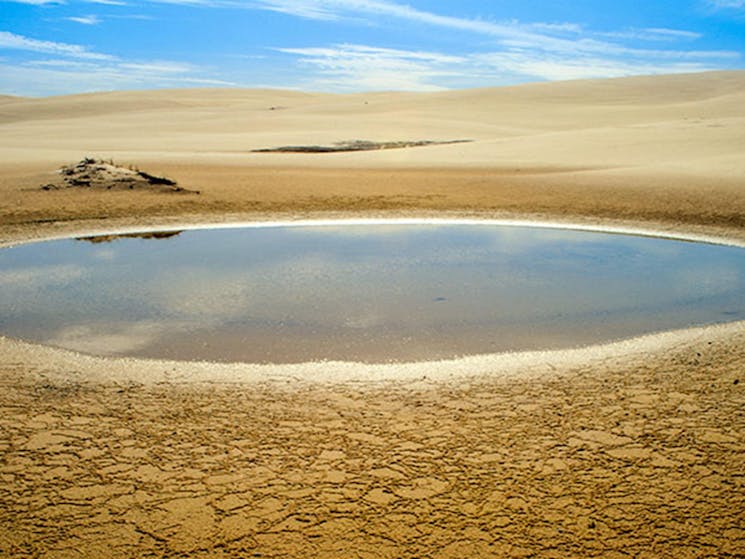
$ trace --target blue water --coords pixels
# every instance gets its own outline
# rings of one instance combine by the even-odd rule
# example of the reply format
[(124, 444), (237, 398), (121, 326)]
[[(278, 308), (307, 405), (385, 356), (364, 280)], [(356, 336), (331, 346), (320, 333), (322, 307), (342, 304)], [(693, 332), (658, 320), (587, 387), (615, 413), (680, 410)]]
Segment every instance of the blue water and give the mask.
[(166, 239), (118, 238), (96, 243), (73, 239), (24, 245), (0, 251), (0, 330), (2, 334), (99, 355), (125, 355), (176, 359), (283, 363), (324, 359), (357, 360), (371, 362), (424, 360), (503, 351), (572, 347), (676, 328), (745, 319), (745, 249), (634, 236), (490, 225), (346, 225), (186, 231)]

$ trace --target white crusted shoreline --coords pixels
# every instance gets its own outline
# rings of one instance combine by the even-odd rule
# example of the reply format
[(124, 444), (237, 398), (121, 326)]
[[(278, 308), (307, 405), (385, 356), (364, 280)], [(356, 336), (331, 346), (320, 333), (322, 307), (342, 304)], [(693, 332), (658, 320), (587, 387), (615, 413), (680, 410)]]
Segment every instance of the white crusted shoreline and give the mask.
[(357, 217), (351, 218), (310, 219), (304, 218), (293, 219), (220, 221), (176, 221), (164, 223), (143, 225), (117, 225), (101, 227), (93, 227), (89, 226), (66, 228), (60, 233), (22, 236), (8, 240), (0, 240), (0, 247), (7, 247), (34, 242), (40, 242), (84, 236), (111, 235), (122, 235), (165, 232), (176, 230), (185, 231), (246, 228), (319, 227), (397, 225), (458, 225), (481, 226), (525, 227), (541, 229), (555, 229), (638, 236), (730, 246), (745, 247), (745, 240), (721, 234), (695, 233), (677, 229), (665, 229), (643, 224), (634, 225), (610, 224), (602, 222), (590, 223), (557, 220), (462, 217)]
[(422, 385), (481, 378), (522, 380), (556, 375), (576, 367), (601, 364), (606, 368), (614, 362), (642, 359), (651, 353), (664, 352), (695, 343), (704, 338), (723, 338), (745, 331), (744, 321), (649, 334), (613, 342), (569, 349), (500, 353), (469, 356), (447, 360), (375, 364), (339, 361), (321, 361), (291, 364), (218, 363), (93, 356), (0, 336), (0, 352), (6, 360), (21, 361), (31, 369), (43, 369), (45, 378), (53, 382), (136, 383), (147, 385), (192, 383), (229, 384), (280, 382), (303, 384), (312, 383), (351, 383), (357, 385), (406, 382)]
[[(45, 369), (45, 375), (59, 376), (57, 380), (76, 380), (89, 382), (186, 383), (216, 383), (220, 384), (283, 381), (334, 383), (425, 382), (443, 382), (484, 376), (518, 378), (534, 378), (585, 364), (631, 359), (685, 344), (691, 344), (703, 336), (726, 336), (745, 330), (745, 321), (646, 334), (631, 338), (583, 347), (545, 351), (512, 352), (466, 356), (447, 360), (375, 364), (339, 361), (327, 361), (290, 364), (214, 363), (92, 356), (0, 336), (0, 355)], [(643, 236), (730, 246), (745, 247), (745, 240), (723, 236), (658, 229), (641, 225), (624, 225), (526, 219), (507, 219), (460, 217), (358, 217), (341, 219), (288, 219), (227, 221), (223, 222), (199, 221), (101, 227), (66, 227), (64, 232), (23, 237), (1, 243), (1, 247), (81, 236), (151, 233), (167, 231), (242, 228), (375, 225), (470, 225), (524, 227), (556, 229)]]

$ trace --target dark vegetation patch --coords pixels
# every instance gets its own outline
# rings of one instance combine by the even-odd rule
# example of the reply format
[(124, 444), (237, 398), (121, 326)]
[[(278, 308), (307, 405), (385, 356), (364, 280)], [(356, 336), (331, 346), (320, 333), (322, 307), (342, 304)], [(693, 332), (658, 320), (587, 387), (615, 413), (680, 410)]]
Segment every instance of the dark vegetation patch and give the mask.
[(442, 145), (471, 142), (473, 140), (463, 139), (458, 140), (453, 140), (437, 141), (431, 140), (378, 142), (365, 140), (357, 140), (337, 142), (330, 146), (318, 145), (294, 146), (284, 146), (272, 148), (266, 148), (251, 150), (255, 153), (326, 153), (368, 151), (430, 146), (437, 145)]

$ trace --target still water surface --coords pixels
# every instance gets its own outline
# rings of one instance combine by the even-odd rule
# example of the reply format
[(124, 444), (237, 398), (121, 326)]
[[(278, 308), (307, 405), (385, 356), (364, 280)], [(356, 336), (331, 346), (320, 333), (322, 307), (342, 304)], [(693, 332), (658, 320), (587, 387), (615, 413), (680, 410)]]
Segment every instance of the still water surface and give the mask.
[(125, 355), (175, 359), (285, 363), (329, 359), (375, 362), (424, 360), (515, 350), (563, 348), (612, 340), (655, 331), (745, 319), (745, 249), (622, 235), (490, 225), (345, 225), (198, 230), (150, 238), (112, 237), (44, 242), (0, 250), (0, 333), (97, 355)]

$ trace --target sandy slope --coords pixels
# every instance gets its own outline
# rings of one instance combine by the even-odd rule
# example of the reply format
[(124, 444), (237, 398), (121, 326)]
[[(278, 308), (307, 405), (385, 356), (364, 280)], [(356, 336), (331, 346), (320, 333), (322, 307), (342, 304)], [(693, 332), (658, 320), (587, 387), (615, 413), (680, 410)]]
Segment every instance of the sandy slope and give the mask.
[[(173, 160), (193, 156), (244, 165), (426, 165), (559, 167), (565, 169), (681, 165), (703, 171), (710, 159), (738, 161), (745, 138), (745, 72), (726, 72), (695, 75), (529, 85), (516, 87), (427, 94), (387, 93), (344, 95), (306, 94), (282, 91), (200, 90), (112, 93), (7, 102), (1, 112), (3, 161), (47, 161), (51, 158), (77, 158), (83, 150), (94, 155)], [(314, 143), (356, 139), (378, 140), (461, 139), (475, 139), (473, 144), (397, 152), (315, 157), (248, 155), (247, 150), (291, 143)], [(743, 167), (718, 168), (715, 176), (731, 176)]]
[[(208, 212), (355, 210), (481, 210), (593, 217), (745, 227), (745, 198), (742, 194), (745, 160), (745, 72), (721, 72), (695, 75), (571, 82), (427, 94), (383, 93), (349, 95), (310, 94), (282, 91), (200, 90), (109, 93), (38, 99), (14, 99), (0, 105), (0, 210), (7, 224), (56, 217), (67, 218)], [(85, 155), (109, 158), (177, 179), (182, 187), (203, 191), (200, 201), (157, 198), (25, 192), (48, 181), (56, 167), (77, 161)], [(285, 154), (249, 153), (252, 149), (301, 144), (323, 144), (358, 139), (381, 141), (470, 139), (474, 142), (396, 150), (330, 154)]]
[[(96, 359), (0, 339), (0, 557), (231, 557), (258, 554), (270, 557), (733, 557), (745, 555), (745, 508), (742, 472), (745, 468), (745, 327), (743, 323), (636, 340), (622, 345), (530, 357), (416, 366), (407, 381), (334, 382), (336, 367), (314, 365), (324, 382), (301, 380), (293, 369), (259, 382), (240, 367)], [(112, 93), (40, 99), (0, 98), (0, 242), (71, 232), (184, 221), (374, 215), (542, 216), (554, 220), (611, 223), (745, 240), (745, 71), (573, 82), (429, 94), (389, 93), (338, 95), (269, 91), (202, 90)], [(37, 191), (55, 169), (86, 156), (110, 157), (174, 179), (203, 194), (189, 197), (147, 192)], [(384, 141), (473, 139), (473, 143), (345, 154), (252, 154), (251, 149), (294, 144), (324, 144), (353, 139)]]

